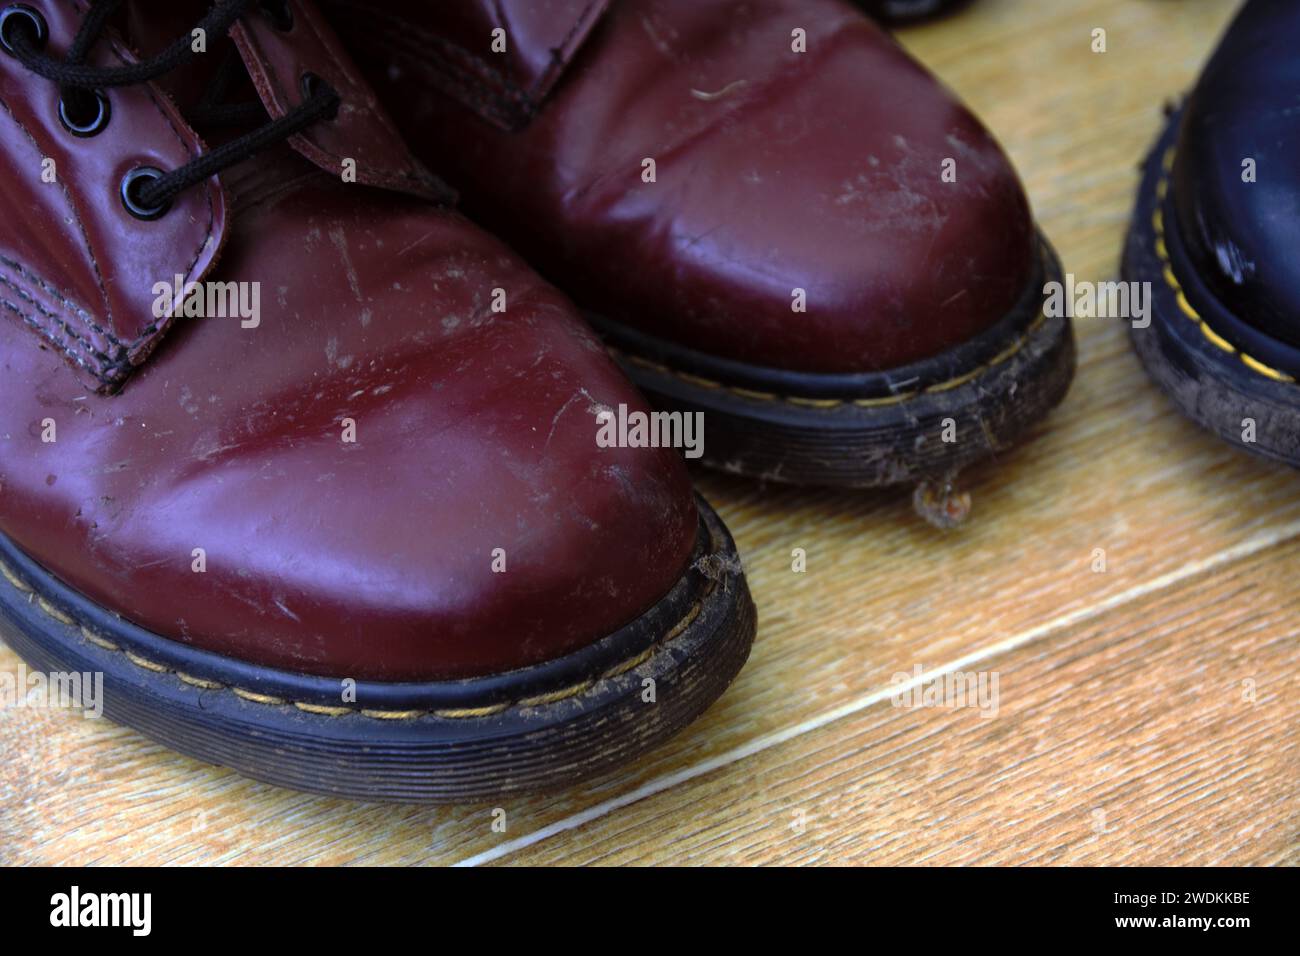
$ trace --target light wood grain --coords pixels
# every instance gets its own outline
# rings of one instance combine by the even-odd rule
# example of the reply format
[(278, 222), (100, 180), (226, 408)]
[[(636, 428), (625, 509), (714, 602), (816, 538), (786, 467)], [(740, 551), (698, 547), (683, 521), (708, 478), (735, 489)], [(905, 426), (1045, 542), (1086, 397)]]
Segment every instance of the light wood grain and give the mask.
[[(1105, 620), (1110, 638), (1145, 656), (1143, 610), (1249, 572), (1262, 582), (1294, 579), (1287, 542), (1300, 535), (1300, 501), (1294, 472), (1242, 456), (1183, 421), (1147, 382), (1116, 323), (1080, 322), (1080, 371), (1071, 395), (1032, 443), (966, 476), (976, 504), (972, 525), (946, 536), (913, 517), (906, 493), (855, 494), (777, 488), (701, 473), (700, 486), (736, 533), (759, 607), (760, 631), (751, 662), (731, 691), (689, 732), (626, 772), (575, 792), (506, 803), (508, 831), (493, 833), (490, 807), (395, 808), (358, 805), (278, 791), (169, 753), (128, 731), (55, 713), (0, 710), (0, 859), (29, 862), (394, 863), (597, 857), (659, 861), (685, 858), (673, 833), (709, 834), (689, 851), (691, 860), (834, 860), (834, 848), (804, 854), (776, 840), (746, 842), (743, 834), (787, 780), (763, 777), (749, 807), (728, 787), (771, 766), (809, 784), (809, 801), (857, 785), (886, 799), (896, 794), (873, 783), (879, 750), (834, 747), (896, 715), (884, 694), (894, 673), (969, 658), (992, 662), (1054, 652)], [(965, 15), (903, 34), (902, 39), (986, 118), (1021, 169), (1041, 224), (1081, 280), (1114, 277), (1140, 159), (1159, 127), (1161, 103), (1188, 86), (1236, 4), (1211, 0), (979, 0)], [(879, 821), (858, 813), (835, 845), (859, 859), (920, 859), (923, 845), (902, 831), (885, 843), (869, 835)], [(1256, 725), (1238, 751), (1262, 769), (1295, 741), (1296, 711), (1280, 700), (1273, 708), (1292, 719)], [(1024, 828), (989, 826), (963, 832), (964, 858), (987, 860), (1029, 854)], [(1208, 740), (1174, 715), (1163, 720), (1159, 752), (1193, 761)], [(1170, 640), (1162, 652), (1167, 679), (1212, 665), (1215, 644), (1208, 635), (1195, 653)], [(941, 820), (957, 814), (949, 789), (896, 791), (913, 812)], [(1288, 791), (1261, 808), (1261, 826), (1283, 829), (1295, 847), (1296, 774)], [(1083, 788), (1097, 771), (1086, 751), (1074, 749), (1052, 762), (1063, 787)], [(1154, 864), (1176, 858), (1177, 843), (1156, 841), (1137, 853), (1112, 839), (1095, 852)], [(1041, 681), (1087, 680), (1077, 667), (1111, 667), (1103, 647), (1069, 668), (1043, 671)], [(1194, 814), (1199, 790), (1158, 790), (1174, 821)], [(935, 734), (912, 739), (917, 762), (943, 743), (942, 715), (924, 715)], [(1012, 730), (1005, 714), (984, 727), (986, 752)], [(1261, 648), (1285, 641), (1287, 621), (1269, 616)], [(982, 752), (955, 749), (944, 757), (973, 774)], [(1281, 860), (1288, 851), (1275, 834), (1255, 860)], [(1108, 29), (1108, 53), (1090, 53), (1091, 29)], [(955, 736), (975, 739), (968, 715), (952, 715)], [(1096, 718), (1105, 703), (1103, 687), (1076, 719)], [(808, 573), (792, 573), (790, 552), (807, 549)], [(1009, 802), (999, 812), (1031, 821), (1036, 810)], [(677, 815), (648, 826), (645, 812), (671, 805)], [(1227, 667), (1237, 635), (1225, 630), (1220, 647)], [(592, 833), (619, 834), (603, 849), (589, 842)], [(1106, 573), (1090, 569), (1097, 548), (1106, 551)], [(1156, 772), (1160, 764), (1128, 761), (1132, 773)], [(1233, 860), (1251, 861), (1250, 846), (1232, 844)], [(0, 649), (0, 668), (17, 666), (13, 654)]]
[(1294, 541), (1130, 603), (1087, 623), (977, 665), (998, 677), (996, 712), (969, 708), (895, 706), (891, 701), (781, 745), (688, 787), (675, 788), (511, 858), (524, 863), (647, 863), (662, 858), (665, 845), (680, 862), (934, 864), (1298, 863), (1300, 741), (1295, 733), (1300, 674), (1300, 597), (1292, 578), (1300, 569), (1300, 542)]

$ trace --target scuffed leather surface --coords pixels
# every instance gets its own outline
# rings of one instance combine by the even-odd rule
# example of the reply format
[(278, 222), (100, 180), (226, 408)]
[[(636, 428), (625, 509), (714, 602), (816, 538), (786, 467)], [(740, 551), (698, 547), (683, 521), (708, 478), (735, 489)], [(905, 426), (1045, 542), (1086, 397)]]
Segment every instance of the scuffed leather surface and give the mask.
[[(1300, 172), (1300, 56), (1300, 5), (1284, 0), (1250, 0), (1229, 29), (1185, 105), (1173, 173), (1173, 192), (1184, 246), (1200, 276), (1232, 313), (1269, 335), (1293, 346), (1300, 346)], [(1256, 161), (1257, 182), (1243, 182), (1243, 160)]]
[[(139, 165), (172, 170), (202, 152), (202, 143), (161, 90), (152, 83), (111, 91), (112, 118), (106, 130), (92, 139), (77, 139), (64, 128), (58, 118), (59, 93), (55, 84), (33, 78), (15, 58), (0, 53), (0, 173), (6, 185), (0, 192), (0, 313), (26, 328), (39, 342), (63, 356), (88, 387), (105, 392), (120, 386), (160, 342), (171, 322), (154, 317), (152, 284), (181, 274), (188, 281), (204, 278), (218, 257), (225, 231), (225, 198), (216, 179), (184, 194), (162, 221), (142, 222), (129, 215), (118, 198), (122, 176)], [(32, 0), (50, 27), (49, 51), (65, 52), (87, 7), (71, 0)], [(131, 61), (131, 53), (114, 39), (96, 45), (90, 63), (109, 67)], [(54, 160), (55, 182), (42, 182), (42, 161)]]
[[(212, 280), (261, 283), (261, 326), (244, 330), (236, 318), (184, 318), (118, 395), (97, 394), (11, 313), (0, 309), (0, 530), (62, 579), (110, 609), (167, 637), (258, 663), (340, 678), (414, 680), (467, 677), (520, 667), (577, 649), (631, 620), (662, 597), (685, 571), (698, 519), (683, 465), (674, 450), (598, 449), (596, 411), (609, 406), (645, 407), (561, 294), (543, 282), (500, 242), (453, 213), (400, 193), (340, 182), (281, 146), (222, 175), (230, 206), (226, 245)], [(101, 283), (126, 304), (170, 276), (172, 262), (151, 259), (160, 242), (196, 230), (188, 198), (156, 223), (121, 222), (116, 192), (98, 188), (95, 177), (115, 168), (116, 139), (61, 143), (87, 234), (100, 240), (99, 277), (76, 232), (64, 229), (57, 192), (41, 190), (38, 167), (6, 134), (3, 157), (16, 181), (6, 191), (0, 242), (24, 269), (41, 269), (59, 295), (89, 299)], [(158, 107), (146, 98), (114, 100), (114, 127), (133, 137), (132, 156), (173, 148), (153, 121)], [(16, 78), (2, 60), (9, 108), (33, 116), (53, 101), (46, 80)], [(506, 290), (507, 312), (489, 309), (495, 288)], [(356, 421), (356, 444), (342, 442), (344, 418)], [(192, 571), (194, 548), (206, 550), (206, 572)], [(491, 570), (496, 547), (505, 550), (506, 573)], [(57, 441), (41, 441), (47, 419), (57, 426)], [(142, 321), (137, 311), (123, 311), (119, 321)]]
[[(400, 105), (395, 117), (417, 152), (460, 192), (465, 209), (499, 233), (588, 310), (681, 344), (722, 357), (780, 369), (831, 373), (888, 369), (938, 354), (996, 323), (1020, 296), (1031, 272), (1035, 236), (1026, 200), (1013, 168), (977, 119), (855, 7), (838, 0), (630, 0), (610, 6), (533, 122), (520, 132), (506, 133), (440, 92), (418, 44), (402, 41), (402, 34), (437, 33), (445, 8), (410, 2), (347, 3), (325, 5), (338, 19), (343, 36), (387, 102)], [(808, 53), (791, 52), (791, 31), (806, 29)], [(657, 161), (657, 183), (641, 182), (642, 159)], [(958, 183), (941, 183), (942, 162), (956, 159)], [(792, 313), (792, 291), (807, 290), (808, 313)], [(508, 12), (528, 5), (521, 0), (501, 0)], [(392, 30), (394, 18), (410, 22), (411, 31)]]

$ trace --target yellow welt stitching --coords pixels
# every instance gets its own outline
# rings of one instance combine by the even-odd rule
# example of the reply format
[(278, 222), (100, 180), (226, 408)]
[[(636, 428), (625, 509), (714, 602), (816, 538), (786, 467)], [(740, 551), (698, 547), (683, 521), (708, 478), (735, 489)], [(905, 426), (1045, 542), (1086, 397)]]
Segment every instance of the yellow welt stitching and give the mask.
[(644, 651), (641, 655), (617, 665), (602, 675), (602, 679), (610, 679), (621, 675), (639, 666), (651, 657), (658, 647), (652, 646)]
[(794, 396), (787, 396), (730, 385), (689, 373), (679, 371), (665, 365), (623, 352), (613, 347), (608, 348), (610, 352), (627, 363), (678, 379), (711, 390), (723, 390), (738, 397), (758, 402), (787, 404), (792, 406), (828, 410), (850, 405), (863, 408), (891, 406), (906, 403), (924, 394), (941, 393), (960, 386), (1004, 363), (1022, 351), (1046, 320), (1046, 315), (1040, 314), (1014, 343), (989, 361), (955, 378), (919, 389), (882, 397), (858, 399), (817, 399)]
[(926, 391), (933, 392), (944, 392), (961, 386), (979, 375), (981, 370), (977, 369), (966, 374), (947, 381), (938, 386), (931, 387)]
[[(1155, 252), (1163, 265), (1162, 274), (1164, 280), (1174, 293), (1178, 307), (1197, 327), (1208, 342), (1224, 352), (1235, 355), (1250, 369), (1273, 380), (1287, 384), (1293, 384), (1297, 381), (1293, 376), (1271, 367), (1238, 349), (1213, 330), (1187, 299), (1185, 292), (1174, 272), (1165, 237), (1165, 226), (1161, 208), (1157, 206), (1152, 217), (1155, 234)], [(1168, 177), (1172, 170), (1174, 162), (1175, 148), (1171, 146), (1162, 157), (1162, 165), (1165, 173), (1157, 187), (1157, 194), (1162, 200), (1168, 191)]]
[(1000, 364), (1013, 356), (1018, 349), (1018, 343), (1013, 343), (996, 356), (991, 362), (992, 365)]
[(141, 668), (157, 673), (166, 673), (170, 670), (163, 665), (154, 662), (128, 651), (124, 652), (127, 659), (132, 663)]
[(1255, 371), (1277, 381), (1285, 383), (1293, 383), (1295, 380), (1292, 376), (1270, 367), (1248, 355), (1242, 353), (1240, 357), (1244, 363)]
[(692, 608), (690, 612), (669, 631), (664, 640), (669, 641), (674, 639), (678, 636), (692, 624), (698, 616), (701, 611), (701, 605), (697, 603)]
[[(661, 363), (608, 346), (608, 352), (631, 365), (673, 377), (709, 390), (723, 390), (738, 397), (753, 401), (829, 410), (848, 405), (864, 408), (882, 407), (906, 403), (924, 394), (944, 392), (962, 385), (1009, 360), (1025, 348), (1034, 334), (1046, 323), (1048, 317), (1041, 311), (1017, 340), (989, 361), (956, 378), (919, 389), (875, 398), (847, 399), (818, 399), (796, 396), (788, 396), (731, 385), (690, 373), (679, 371)], [(1156, 211), (1156, 226), (1158, 233), (1163, 234), (1163, 223)]]
[(706, 378), (686, 373), (679, 372), (675, 375), (684, 381), (708, 389), (713, 389), (722, 388), (721, 384)]
[(46, 614), (60, 623), (69, 626), (73, 626), (76, 622), (71, 618), (48, 602), (45, 598), (37, 596), (37, 606)]
[(846, 401), (841, 399), (813, 399), (794, 397), (787, 397), (786, 400), (789, 404), (802, 407), (825, 409), (836, 408), (846, 404)]
[(443, 709), (433, 711), (434, 715), (442, 718), (453, 719), (471, 719), (494, 715), (503, 712), (511, 706), (508, 701), (503, 703), (475, 708)]
[(86, 640), (104, 649), (115, 652), (122, 650), (118, 645), (104, 638), (82, 625), (80, 632)]
[(1181, 311), (1194, 321), (1198, 323), (1202, 321), (1201, 317), (1197, 311), (1192, 307), (1187, 299), (1183, 290), (1179, 287), (1176, 292), (1176, 301)]
[[(329, 706), (293, 701), (225, 685), (177, 671), (121, 648), (77, 622), (38, 596), (37, 603), (44, 612), (61, 623), (78, 628), (85, 639), (106, 650), (123, 653), (126, 660), (138, 667), (156, 673), (174, 673), (184, 683), (200, 688), (228, 690), (244, 700), (269, 706), (293, 706), (307, 713), (341, 717), (357, 714), (376, 719), (395, 720), (417, 719), (431, 713), (423, 710), (392, 711)], [(437, 716), (452, 719), (471, 719), (494, 715), (512, 707), (533, 706), (555, 702), (584, 693), (596, 684), (597, 680), (590, 680), (564, 689), (511, 703), (507, 702), (475, 708), (445, 709), (431, 712)], [(600, 679), (609, 679), (639, 666), (665, 645), (675, 639), (691, 625), (701, 613), (703, 602), (715, 593), (719, 582), (711, 580), (701, 598), (695, 602), (683, 618), (651, 646), (630, 660), (620, 663), (604, 673)], [(16, 589), (26, 594), (33, 590), (17, 577), (0, 561), (0, 574)]]
[(884, 397), (868, 399), (857, 399), (852, 403), (856, 406), (866, 408), (888, 406), (902, 403), (911, 399), (920, 393), (912, 391)]
[(243, 699), (256, 703), (277, 706), (282, 706), (287, 703), (284, 699), (268, 695), (261, 694), (236, 687), (232, 687), (232, 692)]
[(204, 689), (224, 689), (225, 685), (220, 683), (196, 677), (177, 670), (176, 676), (185, 683)]
[(780, 397), (772, 393), (737, 387), (731, 387), (730, 391), (737, 396), (754, 400), (763, 401), (778, 401)]
[(656, 371), (665, 372), (669, 371), (667, 367), (663, 365), (644, 358), (639, 356), (629, 355), (623, 355), (625, 359), (635, 365)]
[(1047, 320), (1046, 313), (1040, 313), (1027, 328), (1022, 338), (1012, 343), (1001, 352), (994, 356), (985, 367), (995, 367), (1007, 361), (1023, 348), (1023, 342), (1036, 333)]
[(13, 572), (4, 562), (0, 561), (0, 574), (15, 588), (21, 592), (26, 593), (30, 593), (32, 589)]
[[(1237, 349), (1211, 329), (1202, 319), (1199, 324), (1200, 330), (1205, 337), (1215, 346), (1224, 351), (1234, 355)], [(1245, 360), (1245, 356), (1241, 356)]]
[(353, 712), (351, 708), (340, 706), (328, 706), (295, 701), (293, 704), (296, 708), (305, 712), (315, 714), (327, 716), (347, 716)]
[(593, 687), (597, 681), (587, 680), (567, 688), (522, 699), (518, 702), (520, 707), (530, 707), (553, 703), (580, 695)]

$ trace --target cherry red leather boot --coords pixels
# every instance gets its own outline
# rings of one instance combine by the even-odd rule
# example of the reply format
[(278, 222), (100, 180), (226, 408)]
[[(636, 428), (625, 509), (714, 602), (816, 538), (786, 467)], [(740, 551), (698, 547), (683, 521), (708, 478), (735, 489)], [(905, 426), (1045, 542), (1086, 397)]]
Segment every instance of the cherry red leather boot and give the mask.
[(105, 713), (179, 750), (281, 785), (366, 799), (462, 800), (567, 784), (628, 760), (683, 726), (720, 694), (747, 658), (755, 615), (728, 531), (692, 490), (675, 451), (600, 445), (601, 412), (644, 413), (642, 401), (565, 299), (500, 243), (446, 207), (447, 189), (414, 160), (310, 2), (152, 5), (31, 0), (0, 5), (0, 205), (0, 622), (5, 639), (35, 671), (102, 678)]
[(1288, 0), (1251, 0), (1243, 6), (1186, 102), (1171, 114), (1146, 163), (1124, 259), (1124, 278), (1152, 290), (1150, 314), (1132, 326), (1131, 339), (1146, 369), (1185, 415), (1229, 442), (1270, 459), (1300, 467), (1300, 195), (1300, 127), (1294, 106), (1300, 99), (1296, 52), (1300, 39), (1300, 6)]
[(1058, 272), (1057, 261), (1032, 220), (1024, 192), (1008, 160), (978, 120), (856, 6), (843, 0), (626, 0), (622, 2), (471, 0), (456, 4), (332, 0), (327, 8), (416, 151), (461, 192), (463, 209), (508, 241), (576, 300), (640, 386), (663, 406), (705, 412), (709, 435), (704, 460), (723, 469), (778, 481), (859, 486), (920, 482), (944, 477), (1021, 439), (1063, 397), (1072, 375), (1075, 351), (1068, 319), (1044, 314), (1045, 286)]

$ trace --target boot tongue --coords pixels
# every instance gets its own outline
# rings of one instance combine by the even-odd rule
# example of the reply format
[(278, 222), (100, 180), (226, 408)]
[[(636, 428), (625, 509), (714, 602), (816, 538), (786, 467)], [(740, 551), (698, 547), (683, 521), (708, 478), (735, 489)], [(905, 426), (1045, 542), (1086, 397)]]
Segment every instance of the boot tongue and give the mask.
[[(155, 81), (183, 110), (198, 101), (221, 67), (233, 40), (251, 83), (238, 82), (228, 94), (237, 100), (257, 96), (272, 120), (280, 118), (305, 101), (304, 77), (318, 77), (339, 93), (342, 102), (336, 118), (316, 123), (287, 141), (296, 152), (320, 168), (345, 180), (400, 191), (439, 203), (453, 203), (456, 195), (412, 156), (403, 139), (310, 0), (284, 0), (288, 20), (271, 16), (255, 3), (230, 32), (230, 37), (202, 37), (206, 51), (188, 63)], [(121, 29), (129, 41), (144, 57), (159, 51), (180, 36), (190, 34), (212, 5), (201, 0), (174, 0), (164, 6), (150, 0), (131, 0), (126, 6)], [(202, 130), (219, 141), (230, 135), (227, 130)]]

